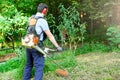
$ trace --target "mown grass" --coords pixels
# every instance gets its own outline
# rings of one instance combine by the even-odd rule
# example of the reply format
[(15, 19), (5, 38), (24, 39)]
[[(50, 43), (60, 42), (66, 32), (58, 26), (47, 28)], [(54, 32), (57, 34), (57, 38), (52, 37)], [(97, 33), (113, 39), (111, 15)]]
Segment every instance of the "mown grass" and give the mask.
[(18, 68), (20, 64), (20, 60), (18, 58), (15, 58), (11, 59), (5, 62), (0, 63), (0, 72), (3, 72), (1, 73), (5, 72)]
[[(106, 53), (104, 54), (98, 51), (99, 52), (94, 52), (87, 54), (83, 54), (76, 56), (75, 55), (75, 59), (77, 64), (76, 66), (67, 67), (63, 67), (69, 72), (69, 76), (68, 77), (64, 77), (58, 76), (55, 74), (54, 69), (52, 70), (48, 70), (50, 69), (57, 65), (55, 65), (50, 62), (51, 64), (47, 65), (49, 66), (50, 65), (49, 69), (47, 69), (47, 70), (44, 74), (43, 80), (118, 80), (120, 79), (119, 75), (120, 77), (120, 53), (112, 52)], [(6, 74), (2, 75), (4, 74), (1, 75), (4, 76), (6, 75), (7, 79), (8, 77), (12, 80), (18, 80), (22, 78), (18, 77), (13, 79), (11, 79), (11, 74), (15, 75), (19, 74), (20, 75), (18, 71), (19, 70), (21, 69), (14, 70), (11, 72), (7, 72)], [(5, 77), (4, 80), (7, 80)]]
[(72, 51), (64, 51), (60, 53), (53, 53), (55, 54), (51, 55), (51, 58), (46, 58), (45, 62), (45, 66), (44, 71), (46, 72), (51, 71), (55, 71), (56, 69), (61, 67), (66, 68), (72, 67), (77, 65), (75, 58), (75, 57)]
[(99, 52), (93, 52), (88, 54), (84, 54), (78, 55), (75, 57), (77, 62), (77, 65), (72, 67), (66, 68), (68, 70), (69, 74), (69, 76), (68, 77), (64, 77), (56, 76), (55, 72), (49, 72), (44, 74), (44, 79), (42, 80), (45, 80), (49, 78), (50, 76), (50, 79), (48, 80), (118, 80), (120, 79), (119, 75), (120, 77), (120, 66), (119, 68), (120, 62), (120, 53), (112, 52), (106, 53), (104, 54), (98, 51)]
[[(87, 80), (91, 79), (92, 80), (101, 80), (100, 78), (102, 77), (102, 80), (117, 80), (114, 75), (119, 75), (119, 68), (115, 66), (116, 62), (115, 64), (104, 65), (102, 62), (108, 61), (119, 57), (120, 55), (110, 58), (106, 57), (106, 59), (102, 56), (107, 56), (108, 52), (111, 52), (110, 48), (105, 46), (106, 45), (100, 44), (84, 44), (84, 46), (83, 47), (79, 47), (75, 50), (77, 51), (71, 50), (66, 50), (60, 53), (55, 53), (50, 55), (49, 54), (50, 58), (46, 58), (45, 61), (44, 76), (44, 80), (48, 79), (49, 80), (82, 80), (86, 79)], [(12, 80), (21, 80), (23, 72), (23, 70), (25, 63), (25, 48), (19, 49), (19, 48), (14, 51), (18, 54), (18, 55), (17, 59), (9, 60), (8, 65), (7, 62), (3, 65), (3, 64), (1, 65), (0, 66), (1, 72), (5, 72), (16, 69), (16, 71), (14, 73), (14, 79)], [(56, 76), (55, 71), (55, 70), (59, 68), (60, 67), (59, 66), (69, 71), (70, 75), (69, 77), (65, 78), (58, 76)], [(5, 67), (4, 65), (9, 66), (9, 68), (4, 68)], [(119, 54), (119, 50), (115, 49), (113, 50), (117, 51)], [(94, 55), (88, 52), (96, 53)], [(55, 62), (59, 65), (58, 67), (54, 62)], [(33, 70), (33, 78), (34, 76), (34, 68)], [(120, 65), (118, 62), (117, 61), (117, 65)], [(90, 54), (85, 54), (85, 53), (89, 53)], [(15, 64), (15, 66), (11, 66), (14, 65)], [(107, 54), (102, 54), (105, 53)], [(1, 66), (3, 67), (2, 69)], [(50, 77), (51, 79), (48, 78)], [(113, 54), (111, 55), (113, 56)], [(51, 59), (52, 57), (52, 61)], [(12, 63), (13, 61), (14, 63)], [(109, 70), (108, 68), (109, 66)], [(117, 77), (119, 76), (115, 76)]]
[[(21, 56), (26, 53), (23, 52), (25, 51), (20, 48), (18, 48), (13, 51), (12, 49), (12, 54), (13, 53), (16, 53), (18, 56), (14, 58), (12, 58), (9, 60), (5, 62), (1, 63), (0, 64), (0, 72), (5, 72), (18, 68), (21, 64)], [(3, 55), (5, 55), (9, 53), (11, 53), (11, 49), (9, 52), (7, 49), (7, 53), (4, 53), (3, 51)]]
[(84, 54), (91, 52), (97, 52), (95, 51), (103, 52), (103, 53), (112, 51), (117, 49), (118, 50), (117, 48), (112, 48), (109, 46), (105, 45), (101, 43), (96, 43), (90, 42), (92, 43), (86, 43), (82, 46), (79, 46), (75, 52), (75, 55)]

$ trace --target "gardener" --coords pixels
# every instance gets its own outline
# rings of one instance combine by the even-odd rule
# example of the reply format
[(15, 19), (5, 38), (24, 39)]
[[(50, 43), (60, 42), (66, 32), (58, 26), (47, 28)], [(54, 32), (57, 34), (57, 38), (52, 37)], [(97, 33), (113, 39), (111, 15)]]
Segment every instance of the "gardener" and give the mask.
[[(27, 48), (26, 51), (26, 64), (24, 70), (23, 76), (23, 80), (30, 80), (31, 76), (31, 72), (34, 65), (35, 69), (35, 80), (42, 80), (43, 74), (44, 62), (44, 58), (42, 54), (40, 56), (40, 54), (36, 49), (32, 48), (33, 49)], [(47, 13), (48, 11), (48, 6), (46, 4), (42, 3), (41, 2), (38, 6), (36, 15), (34, 16), (37, 17), (43, 17), (43, 18), (39, 18), (37, 21), (35, 28), (37, 35), (41, 35), (39, 37), (40, 42), (39, 40), (38, 46), (42, 48), (43, 46), (43, 41), (45, 37), (44, 34), (45, 33), (49, 39), (56, 48), (58, 51), (62, 51), (62, 49), (58, 44), (55, 39), (52, 33), (50, 32), (47, 21), (44, 19), (44, 17)]]

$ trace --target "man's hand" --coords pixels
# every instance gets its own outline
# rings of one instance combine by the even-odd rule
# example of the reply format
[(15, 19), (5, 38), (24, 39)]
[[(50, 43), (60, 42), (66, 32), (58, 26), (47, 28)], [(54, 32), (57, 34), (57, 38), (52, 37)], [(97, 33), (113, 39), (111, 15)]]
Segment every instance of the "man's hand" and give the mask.
[(64, 50), (60, 47), (57, 47), (57, 51), (61, 52), (62, 51)]

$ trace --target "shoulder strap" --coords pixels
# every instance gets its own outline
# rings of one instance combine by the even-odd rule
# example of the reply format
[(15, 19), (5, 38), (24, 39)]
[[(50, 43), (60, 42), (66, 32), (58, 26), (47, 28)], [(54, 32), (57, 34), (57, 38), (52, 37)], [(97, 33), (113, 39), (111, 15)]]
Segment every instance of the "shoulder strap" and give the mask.
[(37, 20), (41, 18), (44, 19), (44, 17), (35, 17), (35, 15), (33, 15), (30, 17), (30, 21), (29, 19), (27, 28), (28, 30), (28, 27), (32, 26), (36, 26)]
[[(38, 36), (37, 33), (35, 29), (36, 25), (36, 24), (38, 20), (38, 19), (42, 18), (40, 19), (44, 19), (44, 17), (37, 17), (34, 15), (33, 14), (30, 18), (30, 19), (29, 23), (31, 20), (32, 24), (28, 23), (28, 28), (27, 26), (28, 33), (32, 33), (39, 37), (40, 37), (43, 32), (44, 35), (44, 32), (42, 28), (43, 27), (40, 27), (42, 31)], [(32, 21), (33, 21), (33, 22), (32, 23)]]
[[(42, 31), (38, 36), (35, 30), (35, 32), (38, 37), (39, 35), (39, 39), (40, 37), (43, 32), (43, 42), (46, 38), (46, 35), (42, 28), (43, 27), (40, 27)], [(44, 19), (44, 17), (37, 17), (36, 19), (38, 20), (40, 18)], [(36, 21), (36, 23), (37, 23), (37, 22)], [(35, 26), (36, 26), (36, 25), (35, 24)]]
[(44, 19), (44, 17), (35, 17), (37, 20), (41, 18)]
[[(41, 19), (39, 18), (44, 19), (44, 17), (35, 17), (37, 21), (35, 22), (37, 23), (38, 19)], [(35, 26), (36, 28), (36, 23)], [(40, 28), (43, 30), (41, 27)], [(35, 32), (36, 32), (36, 31), (35, 30)]]
[[(35, 34), (40, 38), (40, 37), (43, 32), (43, 36), (44, 36), (44, 32), (42, 28), (43, 27), (40, 27), (42, 31), (38, 36), (37, 33), (35, 29), (36, 26), (35, 24), (34, 30), (35, 30)], [(39, 18), (44, 19), (44, 17), (35, 17), (37, 21), (35, 22), (37, 23), (38, 19), (41, 19)], [(43, 37), (43, 38), (44, 38), (45, 37)]]

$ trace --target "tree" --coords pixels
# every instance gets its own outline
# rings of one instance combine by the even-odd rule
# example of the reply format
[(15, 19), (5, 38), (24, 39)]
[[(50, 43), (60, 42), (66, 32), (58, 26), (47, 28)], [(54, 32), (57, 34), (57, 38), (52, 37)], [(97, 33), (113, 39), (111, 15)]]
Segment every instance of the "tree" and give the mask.
[[(63, 40), (61, 40), (63, 43), (64, 45), (66, 42), (67, 41), (70, 47), (70, 50), (73, 46), (76, 50), (77, 46), (77, 45), (81, 40), (83, 43), (84, 37), (85, 36), (83, 36), (85, 32), (85, 24), (80, 24), (80, 20), (79, 13), (77, 9), (78, 4), (76, 3), (72, 4), (74, 5), (67, 7), (69, 8), (65, 8), (64, 5), (61, 4), (59, 7), (60, 9), (60, 13), (61, 13), (59, 17), (60, 22), (58, 27), (58, 31), (59, 30), (61, 34), (61, 39)], [(62, 35), (66, 35), (68, 37), (62, 37), (64, 36)], [(63, 31), (65, 31), (65, 33), (63, 34)]]
[(14, 5), (10, 2), (6, 1), (3, 1), (1, 6), (1, 10), (0, 19), (1, 19), (0, 24), (0, 33), (1, 33), (0, 37), (2, 37), (2, 42), (5, 43), (5, 41), (10, 41), (8, 40), (12, 41), (13, 49), (14, 47), (14, 40), (18, 40), (25, 32), (25, 29), (27, 21), (27, 17), (23, 15), (25, 14), (24, 13), (18, 12), (18, 11)]
[[(94, 40), (101, 41), (104, 39), (104, 41), (106, 37), (105, 35), (106, 31), (106, 27), (108, 27), (108, 19), (111, 15), (111, 10), (113, 3), (114, 5), (114, 0), (80, 0), (80, 5), (81, 3), (79, 10), (81, 14), (80, 13), (81, 17), (81, 22), (86, 22), (87, 24), (87, 30), (88, 36), (87, 34), (89, 41), (93, 40), (92, 41)], [(100, 33), (102, 34), (99, 34)]]

